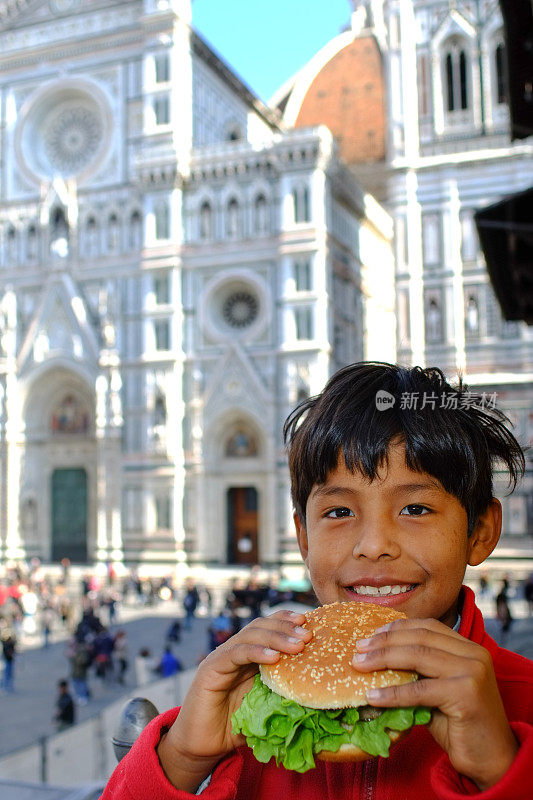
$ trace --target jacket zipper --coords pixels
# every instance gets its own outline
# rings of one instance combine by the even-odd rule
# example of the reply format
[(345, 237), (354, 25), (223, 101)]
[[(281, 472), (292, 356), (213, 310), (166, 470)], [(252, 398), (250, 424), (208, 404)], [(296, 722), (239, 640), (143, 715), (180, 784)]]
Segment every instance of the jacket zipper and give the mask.
[(376, 783), (378, 764), (378, 758), (371, 758), (363, 763), (360, 798), (362, 800), (373, 800), (374, 796), (374, 790)]

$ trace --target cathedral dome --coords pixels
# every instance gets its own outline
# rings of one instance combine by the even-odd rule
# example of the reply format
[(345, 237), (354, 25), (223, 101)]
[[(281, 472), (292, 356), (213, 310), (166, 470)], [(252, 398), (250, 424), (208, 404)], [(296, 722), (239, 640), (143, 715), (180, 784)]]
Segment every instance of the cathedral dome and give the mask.
[(272, 99), (272, 103), (282, 112), (285, 123), (291, 127), (305, 127), (325, 124), (338, 141), (340, 157), (348, 164), (363, 164), (384, 161), (386, 153), (386, 133), (384, 77), (381, 51), (374, 33), (367, 28), (357, 32), (352, 29), (337, 36), (318, 52)]

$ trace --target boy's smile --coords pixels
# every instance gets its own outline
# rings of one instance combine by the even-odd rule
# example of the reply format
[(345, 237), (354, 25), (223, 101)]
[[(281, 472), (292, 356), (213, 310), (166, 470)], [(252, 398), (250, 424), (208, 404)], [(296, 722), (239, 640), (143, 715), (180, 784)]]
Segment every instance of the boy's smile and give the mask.
[(314, 485), (307, 502), (305, 525), (295, 516), (299, 544), (317, 596), (321, 603), (356, 600), (396, 606), (410, 617), (434, 617), (452, 627), (456, 622), (458, 597), (467, 564), (477, 564), (487, 557), (497, 542), (500, 520), (499, 501), (494, 501), (478, 523), (471, 537), (467, 537), (468, 523), (466, 510), (456, 498), (445, 490), (437, 479), (428, 474), (412, 471), (406, 466), (404, 444), (391, 444), (388, 455), (388, 465), (383, 465), (372, 482), (359, 472), (349, 472), (342, 458), (323, 484)]

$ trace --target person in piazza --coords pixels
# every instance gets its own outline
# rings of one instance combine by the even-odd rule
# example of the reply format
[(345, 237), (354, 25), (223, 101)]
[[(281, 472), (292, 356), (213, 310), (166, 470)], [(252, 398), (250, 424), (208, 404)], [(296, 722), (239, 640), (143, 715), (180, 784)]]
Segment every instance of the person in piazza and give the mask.
[[(300, 549), (320, 605), (338, 601), (372, 602), (402, 610), (408, 616), (357, 645), (353, 663), (357, 670), (406, 669), (420, 673), (418, 682), (378, 690), (370, 704), (380, 707), (424, 705), (433, 709), (430, 723), (413, 728), (403, 740), (392, 747), (388, 758), (378, 757), (359, 763), (318, 763), (304, 774), (256, 760), (241, 735), (233, 733), (231, 717), (252, 685), (259, 664), (276, 664), (281, 655), (302, 652), (310, 638), (301, 614), (282, 611), (256, 619), (213, 651), (201, 664), (180, 709), (170, 710), (153, 719), (115, 770), (102, 794), (102, 800), (182, 800), (199, 794), (207, 800), (264, 800), (281, 797), (309, 799), (371, 797), (375, 800), (457, 800), (474, 794), (480, 800), (531, 799), (531, 766), (533, 762), (533, 662), (499, 647), (487, 634), (472, 591), (463, 584), (466, 567), (483, 563), (499, 541), (502, 509), (493, 492), (493, 469), (506, 465), (513, 490), (524, 470), (524, 454), (501, 412), (473, 403), (451, 408), (402, 409), (399, 399), (405, 392), (434, 392), (438, 395), (454, 392), (439, 369), (406, 368), (382, 363), (358, 363), (343, 368), (330, 379), (322, 393), (299, 404), (285, 423), (296, 531)], [(378, 406), (377, 392), (392, 394), (394, 402)]]

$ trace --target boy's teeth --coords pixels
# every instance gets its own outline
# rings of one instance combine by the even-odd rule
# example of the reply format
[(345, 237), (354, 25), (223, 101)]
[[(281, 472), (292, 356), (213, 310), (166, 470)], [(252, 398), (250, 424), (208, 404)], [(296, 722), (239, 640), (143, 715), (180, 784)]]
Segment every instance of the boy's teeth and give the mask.
[(407, 592), (411, 587), (408, 585), (390, 585), (378, 587), (372, 586), (359, 585), (351, 587), (356, 594), (380, 596), (390, 594), (394, 595)]

